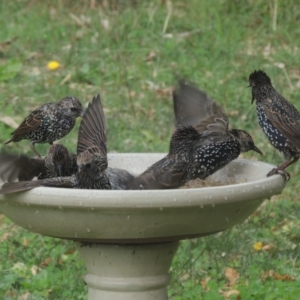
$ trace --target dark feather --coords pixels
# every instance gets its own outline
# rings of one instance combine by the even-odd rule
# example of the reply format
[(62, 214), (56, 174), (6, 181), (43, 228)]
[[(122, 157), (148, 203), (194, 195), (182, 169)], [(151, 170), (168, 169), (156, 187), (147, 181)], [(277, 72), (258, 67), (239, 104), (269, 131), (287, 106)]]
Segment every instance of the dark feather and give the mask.
[(9, 183), (5, 183), (0, 191), (0, 194), (8, 194), (18, 192), (26, 191), (35, 188), (43, 186), (62, 188), (70, 188), (74, 187), (74, 184), (75, 176), (72, 176), (68, 177), (62, 177), (50, 178), (41, 180), (25, 181), (13, 182)]
[[(37, 108), (26, 118), (24, 120), (16, 130), (11, 133), (11, 135), (18, 136), (23, 135), (34, 130), (40, 126), (43, 118), (44, 116), (43, 110), (41, 108)], [(44, 107), (48, 106), (48, 104), (46, 104), (42, 107)], [(9, 143), (9, 141), (5, 143), (5, 144)]]
[(217, 142), (231, 137), (228, 130), (229, 122), (227, 116), (219, 104), (208, 96), (202, 91), (192, 84), (182, 80), (178, 82), (178, 86), (173, 93), (173, 102), (175, 117), (175, 122), (177, 127), (179, 126), (192, 125), (198, 132), (202, 134), (203, 138), (200, 143), (206, 140), (206, 142)]
[(99, 94), (93, 98), (92, 103), (90, 103), (84, 115), (79, 129), (79, 133), (77, 147), (77, 155), (85, 151), (88, 151), (92, 153), (100, 153), (104, 156), (107, 156), (107, 151), (106, 144), (107, 146), (106, 127), (105, 118), (103, 109)]
[[(265, 110), (267, 117), (274, 126), (293, 144), (300, 150), (300, 115), (294, 106), (290, 103), (284, 98), (278, 94), (278, 99), (272, 100), (267, 98), (262, 104)], [(272, 104), (269, 104), (271, 100)]]
[(296, 162), (300, 156), (300, 115), (296, 108), (281, 95), (276, 90), (272, 85), (271, 80), (267, 74), (261, 70), (257, 70), (250, 74), (249, 79), (250, 86), (252, 90), (252, 102), (256, 99), (256, 109), (259, 123), (262, 129), (272, 146), (284, 154), (285, 161), (266, 175), (270, 176), (278, 173), (285, 174), (289, 179), (289, 174), (284, 170), (290, 165)]

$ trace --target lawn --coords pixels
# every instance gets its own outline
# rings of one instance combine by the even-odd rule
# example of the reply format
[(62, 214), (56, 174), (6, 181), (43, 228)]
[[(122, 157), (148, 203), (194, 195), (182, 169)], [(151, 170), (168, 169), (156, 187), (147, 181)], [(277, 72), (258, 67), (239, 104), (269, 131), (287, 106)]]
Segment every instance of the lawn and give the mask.
[[(254, 153), (245, 153), (244, 157), (278, 164), (283, 161), (282, 156), (271, 147), (259, 128), (248, 85), (248, 75), (256, 69), (263, 69), (271, 77), (274, 87), (300, 110), (299, 35), (300, 6), (296, 0), (242, 1), (205, 0), (175, 1), (94, 0), (86, 1), (57, 0), (51, 1), (0, 1), (0, 71), (1, 109), (0, 116), (1, 146), (8, 139), (10, 134), (29, 112), (43, 103), (56, 101), (67, 95), (77, 96), (86, 107), (94, 94), (100, 93), (104, 103), (108, 132), (108, 152), (167, 152), (173, 125), (171, 90), (179, 76), (193, 81), (224, 107), (230, 119), (231, 126), (249, 131), (265, 156), (259, 157)], [(171, 267), (172, 280), (169, 295), (171, 300), (218, 299), (300, 299), (300, 203), (298, 199), (300, 189), (297, 179), (299, 163), (289, 168), (292, 177), (282, 194), (267, 201), (243, 223), (225, 232), (199, 239), (183, 241)], [(0, 214), (0, 298), (5, 300), (76, 299), (86, 299), (87, 289), (83, 279), (85, 270), (72, 242), (32, 234), (16, 225)], [(2, 146), (2, 150), (33, 155), (27, 140)], [(75, 129), (60, 141), (72, 151), (76, 150), (78, 120)], [(57, 61), (60, 66), (52, 71), (46, 66), (51, 61)], [(49, 146), (40, 144), (35, 147), (43, 154)]]

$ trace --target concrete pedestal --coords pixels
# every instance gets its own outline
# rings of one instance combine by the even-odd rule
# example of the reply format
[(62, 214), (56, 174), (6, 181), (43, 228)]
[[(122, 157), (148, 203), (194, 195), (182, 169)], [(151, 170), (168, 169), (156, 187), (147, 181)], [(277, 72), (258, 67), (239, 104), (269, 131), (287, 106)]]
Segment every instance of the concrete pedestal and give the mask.
[(88, 300), (152, 300), (168, 300), (167, 290), (167, 286), (170, 280), (169, 269), (179, 244), (179, 242), (169, 242), (167, 243), (145, 244), (125, 244), (121, 245), (109, 244), (85, 243), (77, 243), (77, 247), (85, 263), (88, 273), (84, 278), (89, 288), (88, 293)]

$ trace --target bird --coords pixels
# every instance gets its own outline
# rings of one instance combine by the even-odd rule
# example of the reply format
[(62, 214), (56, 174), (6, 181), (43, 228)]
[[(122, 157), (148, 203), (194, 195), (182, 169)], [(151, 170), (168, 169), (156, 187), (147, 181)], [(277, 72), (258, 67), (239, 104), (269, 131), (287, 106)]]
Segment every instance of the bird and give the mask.
[(256, 109), (259, 125), (273, 147), (283, 153), (285, 160), (282, 164), (271, 170), (267, 175), (282, 174), (288, 181), (290, 178), (290, 174), (284, 169), (299, 160), (300, 154), (300, 115), (297, 109), (279, 93), (276, 90), (272, 85), (270, 77), (262, 70), (256, 70), (249, 75), (249, 87), (251, 87), (252, 93), (252, 98), (251, 103), (256, 102)]
[(178, 85), (173, 92), (173, 104), (175, 116), (175, 123), (176, 129), (172, 136), (168, 155), (150, 167), (143, 173), (137, 177), (136, 182), (140, 188), (147, 189), (157, 189), (176, 188), (191, 180), (198, 178), (204, 179), (237, 158), (241, 152), (253, 150), (261, 154), (263, 153), (256, 147), (250, 134), (243, 130), (233, 129), (229, 129), (229, 121), (225, 113), (218, 103), (210, 98), (193, 84), (183, 80), (179, 80)]
[(240, 153), (252, 150), (260, 154), (264, 154), (256, 146), (251, 136), (247, 131), (238, 129), (230, 129), (227, 115), (219, 104), (205, 93), (193, 84), (183, 79), (178, 81), (178, 88), (173, 91), (173, 102), (175, 117), (175, 126), (189, 125), (193, 126), (201, 135), (199, 141), (195, 144), (191, 153), (186, 177), (186, 181), (199, 178), (203, 180), (225, 166), (230, 162), (238, 157)]
[(54, 144), (49, 147), (47, 155), (43, 158), (31, 157), (24, 155), (19, 155), (0, 152), (0, 178), (4, 181), (11, 182), (17, 180), (22, 181), (31, 180), (35, 177), (42, 179), (60, 176), (69, 176), (75, 173), (77, 169), (76, 158), (76, 154), (69, 153), (67, 148), (60, 144)]
[(109, 180), (111, 187), (112, 190), (129, 190), (138, 189), (136, 184), (135, 181), (135, 176), (126, 170), (117, 168), (114, 168), (108, 167), (106, 171), (106, 174)]
[(95, 96), (83, 115), (79, 130), (77, 146), (77, 157), (76, 161), (77, 165), (77, 173), (71, 176), (50, 178), (39, 180), (14, 182), (10, 183), (5, 183), (0, 191), (0, 194), (6, 194), (28, 190), (39, 186), (58, 187), (85, 189), (111, 189), (111, 185), (105, 172), (107, 168), (107, 149), (106, 145), (107, 141), (106, 134), (106, 127), (100, 95)]
[(173, 135), (172, 133), (168, 154), (163, 158), (152, 165), (145, 171), (134, 179), (132, 185), (133, 189), (143, 189), (147, 190), (154, 189), (164, 189), (177, 188), (185, 183), (187, 168), (190, 157), (190, 153), (192, 150), (195, 143), (200, 139), (200, 135), (193, 126), (181, 126), (174, 131)]
[(12, 142), (18, 142), (24, 139), (29, 140), (32, 149), (39, 159), (41, 156), (35, 147), (35, 143), (49, 143), (51, 146), (55, 140), (56, 141), (67, 135), (74, 127), (76, 118), (83, 115), (84, 111), (80, 100), (75, 97), (70, 96), (63, 98), (57, 103), (48, 103), (41, 106), (32, 111), (23, 121), (17, 129), (11, 133), (12, 137), (4, 144), (8, 144)]

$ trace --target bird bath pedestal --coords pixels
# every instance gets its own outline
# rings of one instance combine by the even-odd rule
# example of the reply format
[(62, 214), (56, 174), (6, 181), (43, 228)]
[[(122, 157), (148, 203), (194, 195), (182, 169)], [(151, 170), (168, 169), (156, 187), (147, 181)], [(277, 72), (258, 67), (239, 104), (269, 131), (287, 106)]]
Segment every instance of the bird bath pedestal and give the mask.
[[(15, 223), (33, 232), (49, 236), (77, 241), (77, 247), (85, 263), (88, 273), (84, 278), (89, 288), (88, 300), (117, 300), (167, 300), (167, 286), (170, 280), (169, 269), (179, 244), (180, 240), (213, 234), (227, 229), (243, 221), (266, 199), (281, 192), (284, 187), (284, 182), (281, 176), (265, 177), (274, 166), (261, 162), (237, 159), (212, 176), (218, 180), (233, 176), (243, 179), (243, 183), (194, 189), (131, 191), (82, 190), (50, 188), (42, 187), (26, 192), (13, 194), (0, 197), (0, 210)], [(139, 173), (164, 156), (163, 154), (109, 154), (109, 166), (123, 168), (135, 173)]]

